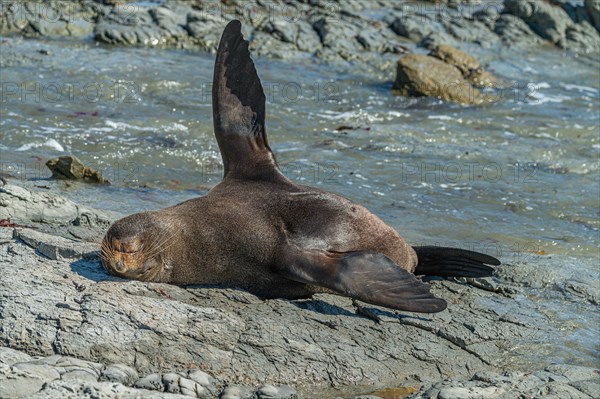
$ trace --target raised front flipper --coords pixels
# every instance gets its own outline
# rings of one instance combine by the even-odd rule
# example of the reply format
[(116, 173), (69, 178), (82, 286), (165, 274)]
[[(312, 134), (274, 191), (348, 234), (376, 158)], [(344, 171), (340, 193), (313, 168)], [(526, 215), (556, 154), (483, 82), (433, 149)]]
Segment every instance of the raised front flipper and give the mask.
[(214, 129), (224, 164), (224, 178), (233, 178), (276, 181), (288, 181), (278, 168), (273, 154), (268, 144), (265, 128), (265, 97), (262, 86), (249, 52), (249, 43), (242, 37), (240, 21), (234, 20), (227, 25), (222, 35), (218, 49), (215, 65), (212, 92)]
[(348, 252), (342, 253), (314, 250), (303, 250), (289, 245), (284, 252), (279, 260), (278, 271), (287, 278), (296, 281), (328, 288), (342, 295), (358, 299), (371, 304), (406, 311), (426, 313), (440, 312), (446, 308), (446, 302), (430, 293), (430, 286), (416, 279), (414, 275), (403, 269), (386, 256), (380, 253), (368, 252)]

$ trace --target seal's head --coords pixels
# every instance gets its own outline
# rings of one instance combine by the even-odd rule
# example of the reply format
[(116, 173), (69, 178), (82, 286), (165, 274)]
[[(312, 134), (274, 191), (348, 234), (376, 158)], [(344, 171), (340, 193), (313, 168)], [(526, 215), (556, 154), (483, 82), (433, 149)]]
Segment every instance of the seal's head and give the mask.
[(120, 219), (111, 226), (103, 240), (101, 254), (102, 264), (109, 273), (115, 276), (144, 281), (162, 281), (167, 277), (171, 269), (167, 250), (173, 241), (170, 225), (165, 223), (165, 219), (157, 217), (154, 212), (142, 212)]

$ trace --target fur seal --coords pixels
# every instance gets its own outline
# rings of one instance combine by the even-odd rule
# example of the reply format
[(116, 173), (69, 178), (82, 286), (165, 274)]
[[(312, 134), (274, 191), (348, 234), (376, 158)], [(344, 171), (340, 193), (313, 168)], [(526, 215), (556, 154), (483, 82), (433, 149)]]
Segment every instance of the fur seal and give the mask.
[(400, 310), (430, 313), (445, 310), (447, 302), (430, 294), (430, 286), (417, 279), (414, 275), (464, 276), (471, 277), (490, 276), (499, 261), (487, 255), (459, 249), (436, 247), (412, 247), (393, 229), (363, 207), (335, 194), (292, 182), (282, 173), (268, 144), (265, 128), (265, 95), (249, 52), (248, 43), (241, 34), (241, 23), (234, 19), (224, 30), (217, 52), (212, 92), (214, 129), (224, 164), (224, 179), (206, 195), (161, 210), (138, 213), (119, 220), (110, 227), (103, 241), (101, 255), (103, 265), (111, 274), (126, 278), (183, 285), (212, 284), (242, 288), (265, 298), (304, 298), (318, 292), (329, 292), (354, 298), (372, 304)]

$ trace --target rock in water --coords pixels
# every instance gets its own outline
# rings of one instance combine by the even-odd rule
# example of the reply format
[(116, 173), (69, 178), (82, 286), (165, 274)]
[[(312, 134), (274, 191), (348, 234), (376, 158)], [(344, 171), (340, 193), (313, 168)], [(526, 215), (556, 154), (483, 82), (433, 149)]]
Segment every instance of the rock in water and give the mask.
[(439, 59), (444, 62), (454, 66), (459, 69), (463, 76), (470, 82), (476, 86), (481, 87), (487, 87), (495, 84), (496, 80), (494, 76), (485, 70), (476, 58), (466, 53), (451, 46), (443, 44), (435, 47), (429, 55)]
[(61, 157), (54, 159), (49, 160), (46, 164), (48, 168), (52, 171), (52, 178), (67, 179), (83, 179), (84, 175), (84, 166), (82, 162), (77, 158), (73, 156), (61, 156)]
[(443, 100), (466, 104), (478, 104), (482, 102), (481, 93), (467, 82), (458, 68), (433, 57), (425, 55), (410, 54), (402, 58), (398, 61), (396, 79), (393, 88), (394, 92), (402, 96), (417, 97), (427, 96), (439, 98)]
[(58, 179), (81, 180), (88, 182), (104, 184), (110, 184), (110, 182), (102, 177), (101, 172), (85, 166), (76, 156), (59, 156), (61, 157), (49, 160), (46, 164), (52, 173), (52, 178)]

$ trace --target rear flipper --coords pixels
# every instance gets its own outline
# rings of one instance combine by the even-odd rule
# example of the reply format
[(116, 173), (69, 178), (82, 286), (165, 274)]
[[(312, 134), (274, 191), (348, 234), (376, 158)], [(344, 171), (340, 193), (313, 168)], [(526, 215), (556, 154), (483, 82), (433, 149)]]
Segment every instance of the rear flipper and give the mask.
[(439, 312), (445, 309), (447, 305), (445, 301), (431, 294), (429, 285), (420, 281), (411, 273), (403, 269), (386, 256), (380, 253), (368, 252), (348, 252), (342, 253), (326, 251), (301, 249), (290, 245), (283, 252), (278, 262), (278, 272), (289, 279), (307, 284), (316, 285), (330, 289), (342, 295), (357, 299), (372, 304), (400, 310), (427, 313)]
[(432, 246), (419, 246), (414, 248), (418, 258), (418, 263), (414, 273), (417, 275), (432, 275), (444, 277), (487, 277), (492, 276), (494, 270), (490, 265), (498, 266), (502, 263), (496, 258), (483, 254), (462, 249)]

